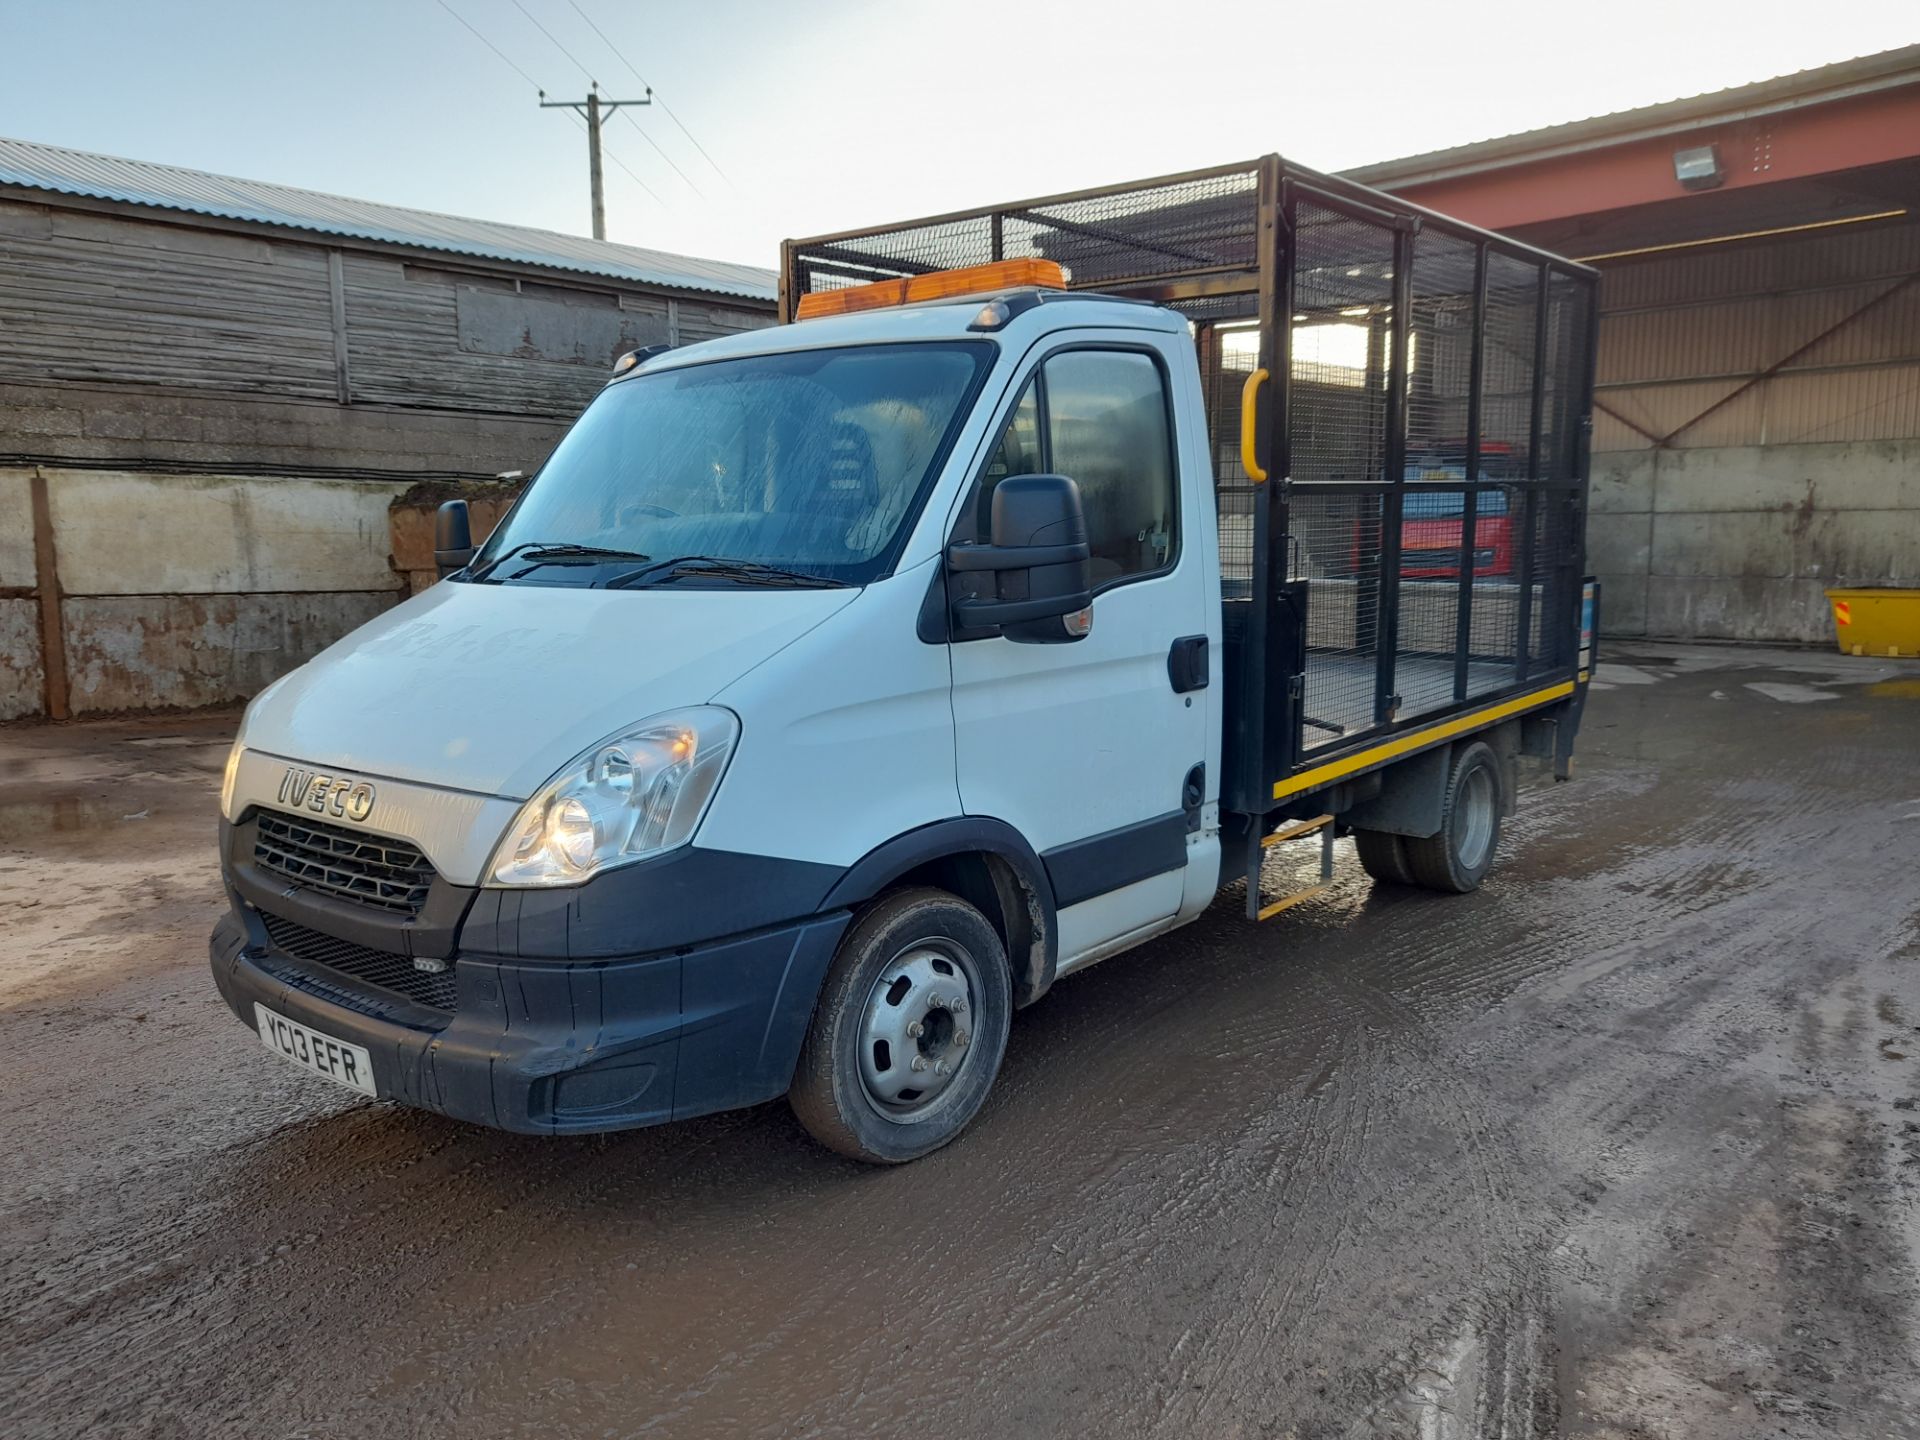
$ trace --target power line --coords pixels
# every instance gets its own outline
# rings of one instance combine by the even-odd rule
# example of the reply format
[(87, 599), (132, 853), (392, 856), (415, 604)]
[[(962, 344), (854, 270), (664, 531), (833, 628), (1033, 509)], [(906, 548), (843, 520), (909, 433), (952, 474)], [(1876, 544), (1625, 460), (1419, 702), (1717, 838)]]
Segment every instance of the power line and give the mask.
[[(595, 79), (590, 70), (537, 19), (520, 0), (511, 0), (514, 6), (531, 23), (593, 84)], [(663, 148), (629, 115), (628, 122), (695, 194), (704, 200), (706, 196)], [(648, 87), (648, 98), (652, 98), (651, 87)]]
[(731, 185), (731, 179), (660, 96), (654, 93), (652, 87), (618, 47), (576, 0), (568, 0), (569, 5), (602, 41), (619, 61), (653, 96), (655, 102), (681, 132), (686, 139), (724, 181)]
[(628, 121), (641, 136), (666, 162), (694, 192), (698, 196), (703, 200), (708, 198), (691, 179), (633, 118), (628, 116)]
[(512, 0), (515, 8), (547, 38), (592, 84), (596, 78), (519, 0)]
[(440, 7), (507, 65), (533, 88), (542, 89), (535, 80), (503, 51), (450, 6), (446, 0), (436, 0)]
[[(538, 93), (544, 101), (545, 91), (523, 68), (448, 4), (446, 0), (435, 0), (440, 7)], [(666, 201), (616, 154), (609, 150), (606, 154), (638, 187), (664, 209), (670, 209)], [(577, 113), (572, 116), (576, 124), (586, 129), (586, 123)]]
[(632, 179), (634, 183), (664, 208), (671, 209), (667, 202), (633, 171), (618, 154), (610, 150), (605, 150), (606, 156)]

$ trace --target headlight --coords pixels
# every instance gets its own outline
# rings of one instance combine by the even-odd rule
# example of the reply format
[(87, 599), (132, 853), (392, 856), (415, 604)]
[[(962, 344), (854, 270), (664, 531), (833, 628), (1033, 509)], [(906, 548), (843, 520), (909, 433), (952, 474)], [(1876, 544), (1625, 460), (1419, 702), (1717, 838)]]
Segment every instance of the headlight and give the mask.
[(523, 806), (489, 866), (490, 883), (503, 886), (558, 886), (578, 884), (599, 871), (676, 848), (691, 838), (715, 792), (738, 737), (739, 724), (732, 712), (716, 707), (698, 707), (657, 716), (592, 747), (563, 770)]
[(225, 765), (220, 795), (220, 816), (231, 821), (233, 795), (237, 773), (244, 749), (240, 740), (236, 738), (231, 747)]

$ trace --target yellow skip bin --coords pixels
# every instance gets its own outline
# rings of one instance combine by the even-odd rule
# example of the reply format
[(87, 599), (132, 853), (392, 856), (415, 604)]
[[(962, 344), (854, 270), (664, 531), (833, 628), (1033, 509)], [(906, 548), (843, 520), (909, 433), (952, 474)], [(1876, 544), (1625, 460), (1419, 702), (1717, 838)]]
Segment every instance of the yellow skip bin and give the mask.
[(1920, 589), (1879, 588), (1832, 589), (1825, 592), (1832, 608), (1838, 644), (1841, 652), (1853, 655), (1920, 657)]

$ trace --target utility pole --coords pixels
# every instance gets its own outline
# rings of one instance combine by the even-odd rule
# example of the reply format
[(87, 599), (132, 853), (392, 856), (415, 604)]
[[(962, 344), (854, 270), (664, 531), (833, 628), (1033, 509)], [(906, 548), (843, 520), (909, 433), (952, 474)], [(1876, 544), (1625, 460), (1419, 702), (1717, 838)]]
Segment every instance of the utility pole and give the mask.
[(604, 118), (623, 106), (643, 106), (651, 104), (651, 90), (649, 86), (646, 98), (637, 100), (610, 100), (599, 97), (597, 82), (591, 82), (588, 96), (581, 102), (568, 101), (550, 102), (545, 100), (545, 91), (540, 92), (540, 108), (567, 108), (582, 116), (586, 124), (589, 148), (592, 234), (596, 240), (605, 240), (605, 217), (601, 138), (601, 128)]

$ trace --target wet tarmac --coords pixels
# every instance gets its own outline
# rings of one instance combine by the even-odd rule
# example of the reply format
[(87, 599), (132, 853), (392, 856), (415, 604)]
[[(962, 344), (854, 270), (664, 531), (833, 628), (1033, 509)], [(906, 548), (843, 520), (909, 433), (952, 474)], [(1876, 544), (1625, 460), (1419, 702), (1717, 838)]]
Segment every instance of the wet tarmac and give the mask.
[(1372, 888), (1343, 842), (1333, 891), (1255, 930), (1229, 895), (1196, 925), (1071, 978), (1017, 1020), (1002, 1082), (970, 1134), (920, 1164), (876, 1172), (817, 1150), (780, 1105), (625, 1136), (556, 1140), (508, 1136), (353, 1098), (276, 1061), (219, 1003), (206, 972), (205, 935), (219, 911), (212, 812), (231, 716), (0, 730), (0, 1042), (8, 1100), (0, 1131), (0, 1435), (35, 1436), (906, 1436), (1920, 1437), (1920, 667), (1818, 654), (1616, 646), (1591, 705), (1575, 784), (1529, 786), (1486, 889), (1464, 899)]

